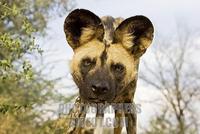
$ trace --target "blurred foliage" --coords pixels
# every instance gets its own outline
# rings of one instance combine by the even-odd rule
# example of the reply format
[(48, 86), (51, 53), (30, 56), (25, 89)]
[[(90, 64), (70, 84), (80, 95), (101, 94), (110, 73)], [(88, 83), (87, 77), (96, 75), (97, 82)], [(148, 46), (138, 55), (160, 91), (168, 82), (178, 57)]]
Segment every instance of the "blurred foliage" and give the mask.
[[(50, 17), (56, 16), (60, 16), (66, 13), (66, 10), (71, 10), (74, 4), (73, 1), (65, 0), (13, 0), (1, 0), (0, 5), (1, 5), (1, 9), (0, 15), (1, 19), (0, 26), (0, 30), (3, 34), (4, 33), (8, 32), (12, 34), (16, 34), (16, 32), (21, 35), (29, 33), (29, 34), (34, 30), (40, 32), (38, 33), (43, 33), (45, 28), (47, 27), (47, 23)], [(31, 24), (30, 26), (29, 23), (25, 23), (28, 21), (32, 23)], [(25, 30), (21, 28), (29, 28)]]
[[(180, 127), (178, 123), (174, 120), (173, 122), (171, 121), (169, 116), (173, 116), (173, 113), (168, 113), (167, 108), (166, 110), (165, 108), (161, 110), (160, 114), (155, 116), (150, 120), (149, 125), (147, 129), (143, 129), (144, 132), (141, 134), (179, 134), (179, 128), (180, 130), (179, 126)], [(182, 134), (196, 134), (199, 132), (193, 127), (189, 127), (188, 129), (183, 132), (180, 133)]]
[(52, 134), (61, 134), (66, 133), (68, 127), (66, 121), (67, 123), (69, 118), (66, 117), (68, 116), (63, 116), (61, 117), (60, 117), (56, 120), (49, 120), (45, 122), (44, 122), (42, 126), (41, 125), (39, 130), (41, 134), (41, 132), (43, 132), (49, 134), (49, 133)]
[(161, 38), (155, 43), (156, 45), (153, 52), (151, 57), (153, 64), (149, 62), (143, 62), (144, 71), (140, 75), (141, 80), (146, 84), (152, 88), (158, 91), (160, 94), (156, 100), (150, 102), (157, 104), (158, 108), (155, 115), (151, 119), (149, 128), (145, 129), (143, 134), (196, 134), (200, 132), (199, 129), (200, 127), (198, 115), (199, 115), (199, 111), (198, 107), (200, 98), (200, 79), (199, 81), (200, 72), (198, 68), (200, 63), (194, 58), (198, 57), (199, 43), (195, 41), (199, 38), (199, 31), (194, 31), (190, 28), (189, 30), (186, 25), (179, 25), (177, 28), (177, 33), (173, 32), (170, 37), (170, 39), (165, 37), (163, 39)]
[(166, 118), (166, 114), (167, 110), (163, 110), (160, 115), (159, 115), (155, 117), (150, 120), (150, 124), (148, 128), (144, 134), (177, 134), (177, 129), (176, 131), (177, 127), (176, 129), (177, 126), (172, 124), (172, 122)]
[(48, 20), (52, 17), (54, 13), (61, 15), (67, 11), (70, 10), (71, 6), (68, 0), (2, 0), (0, 2), (0, 134), (19, 134), (46, 133), (50, 133), (52, 125), (51, 121), (48, 121), (43, 124), (37, 121), (41, 118), (41, 113), (35, 109), (40, 106), (44, 104), (49, 100), (55, 99), (55, 96), (53, 90), (54, 81), (47, 80), (42, 76), (41, 72), (37, 72), (32, 66), (30, 56), (37, 53), (38, 55), (42, 54), (42, 50), (36, 45), (34, 41), (37, 34), (41, 35), (45, 35), (45, 29), (47, 25)]

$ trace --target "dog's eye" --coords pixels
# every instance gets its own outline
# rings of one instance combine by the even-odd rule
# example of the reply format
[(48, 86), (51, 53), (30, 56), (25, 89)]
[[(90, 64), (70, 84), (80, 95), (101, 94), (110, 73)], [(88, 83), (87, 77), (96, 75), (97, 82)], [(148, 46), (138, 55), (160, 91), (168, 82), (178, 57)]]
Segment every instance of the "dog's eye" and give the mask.
[(124, 66), (122, 64), (118, 63), (116, 64), (111, 65), (112, 70), (113, 70), (118, 73), (122, 73), (124, 70)]
[(88, 67), (94, 65), (95, 64), (95, 60), (92, 60), (88, 58), (82, 60), (82, 64), (84, 67)]

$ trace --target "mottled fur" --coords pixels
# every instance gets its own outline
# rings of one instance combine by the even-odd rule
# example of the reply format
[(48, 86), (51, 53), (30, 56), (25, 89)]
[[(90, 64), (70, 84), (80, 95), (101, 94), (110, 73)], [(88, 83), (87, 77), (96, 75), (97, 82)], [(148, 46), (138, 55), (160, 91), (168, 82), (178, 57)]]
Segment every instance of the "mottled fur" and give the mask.
[[(115, 18), (108, 16), (100, 18), (91, 12), (87, 10), (81, 9), (77, 9), (69, 14), (65, 21), (64, 28), (66, 35), (67, 40), (69, 44), (74, 50), (74, 54), (73, 59), (71, 63), (71, 73), (73, 77), (75, 82), (79, 88), (80, 98), (83, 103), (132, 103), (133, 101), (137, 81), (138, 73), (139, 60), (142, 55), (150, 45), (153, 37), (153, 26), (150, 20), (143, 16), (135, 16), (124, 20), (121, 18)], [(124, 116), (128, 118), (127, 130), (128, 134), (136, 133), (136, 113), (120, 113), (116, 110), (115, 115), (116, 117), (120, 117)], [(121, 127), (114, 128), (114, 133), (121, 133)]]

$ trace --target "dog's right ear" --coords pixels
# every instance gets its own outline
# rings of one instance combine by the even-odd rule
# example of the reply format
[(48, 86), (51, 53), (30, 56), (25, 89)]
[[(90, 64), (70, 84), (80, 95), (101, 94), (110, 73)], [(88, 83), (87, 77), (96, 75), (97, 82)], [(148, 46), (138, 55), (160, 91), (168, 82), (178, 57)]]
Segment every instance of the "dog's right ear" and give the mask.
[(64, 31), (66, 35), (66, 38), (69, 44), (72, 48), (73, 49), (75, 49), (80, 46), (95, 38), (96, 38), (101, 41), (103, 40), (104, 29), (100, 18), (93, 13), (87, 10), (83, 9), (77, 9), (73, 11), (66, 17), (64, 24)]

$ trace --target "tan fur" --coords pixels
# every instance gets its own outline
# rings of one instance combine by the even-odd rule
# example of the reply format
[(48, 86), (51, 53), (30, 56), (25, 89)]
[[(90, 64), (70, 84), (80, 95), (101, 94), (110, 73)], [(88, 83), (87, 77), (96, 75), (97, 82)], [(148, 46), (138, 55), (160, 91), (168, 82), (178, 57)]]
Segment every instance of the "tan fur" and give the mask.
[(90, 27), (87, 27), (82, 29), (82, 33), (80, 37), (80, 44), (84, 44), (89, 41), (95, 36), (95, 32), (94, 28)]
[(124, 19), (120, 17), (117, 18), (116, 17), (114, 22), (113, 24), (115, 30)]
[[(105, 45), (101, 42), (96, 39), (93, 39), (93, 40), (81, 46), (75, 50), (72, 62), (71, 63), (71, 69), (72, 73), (75, 73), (79, 76), (81, 76), (80, 71), (79, 65), (82, 59), (86, 57), (94, 58), (99, 57), (100, 57), (100, 56), (103, 51), (105, 47)], [(100, 60), (97, 60), (96, 67), (99, 67), (100, 65)]]
[(146, 38), (141, 38), (141, 44), (143, 45), (140, 45), (140, 50), (144, 50), (148, 48), (150, 45), (152, 41), (152, 39)]
[(121, 41), (122, 39), (122, 43), (124, 47), (128, 50), (131, 49), (132, 46), (134, 45), (133, 40), (135, 37), (130, 33), (124, 33), (121, 38), (122, 38)]
[(126, 83), (129, 83), (134, 77), (136, 73), (134, 62), (134, 60), (133, 56), (132, 56), (123, 48), (121, 44), (114, 44), (110, 45), (110, 46), (107, 51), (108, 57), (108, 59), (106, 65), (110, 66), (112, 62), (115, 63), (123, 63), (121, 64), (125, 65), (126, 69), (126, 75), (124, 79), (125, 84)]
[[(106, 66), (110, 67), (112, 63), (121, 63), (126, 66), (126, 75), (123, 82), (128, 83), (135, 78), (137, 71), (135, 66), (135, 62), (133, 56), (128, 53), (124, 47), (123, 48), (121, 44), (111, 44), (110, 47), (107, 48), (107, 52), (108, 58), (106, 62)], [(73, 59), (71, 63), (71, 67), (72, 73), (76, 73), (76, 75), (81, 76), (80, 71), (79, 65), (82, 59), (86, 57), (95, 58), (97, 58), (97, 60), (95, 68), (88, 73), (93, 73), (96, 69), (100, 67), (100, 56), (104, 50), (105, 46), (101, 41), (100, 43), (97, 39), (93, 39), (93, 40), (87, 43), (76, 49), (74, 54)]]

